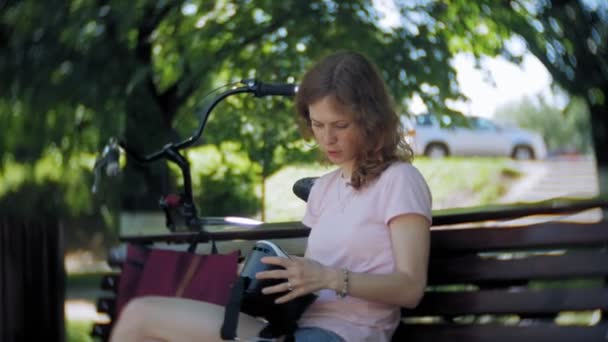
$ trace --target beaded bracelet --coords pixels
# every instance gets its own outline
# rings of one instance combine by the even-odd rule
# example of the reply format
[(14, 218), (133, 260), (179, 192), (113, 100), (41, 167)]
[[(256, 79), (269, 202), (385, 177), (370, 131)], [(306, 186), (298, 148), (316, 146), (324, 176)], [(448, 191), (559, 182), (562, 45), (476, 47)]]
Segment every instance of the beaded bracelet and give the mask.
[(341, 290), (337, 291), (336, 290), (336, 294), (339, 298), (343, 298), (347, 296), (349, 288), (349, 272), (345, 267), (343, 270), (342, 268), (343, 278), (343, 286)]

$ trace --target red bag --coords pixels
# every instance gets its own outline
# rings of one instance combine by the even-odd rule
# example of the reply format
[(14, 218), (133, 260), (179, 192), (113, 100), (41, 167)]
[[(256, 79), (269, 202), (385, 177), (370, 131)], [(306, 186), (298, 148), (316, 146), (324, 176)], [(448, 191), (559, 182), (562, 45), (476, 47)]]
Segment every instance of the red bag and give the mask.
[(228, 303), (230, 293), (230, 289), (237, 276), (239, 251), (228, 254), (213, 254), (203, 255), (184, 251), (168, 250), (144, 247), (136, 245), (128, 245), (127, 253), (120, 277), (116, 303), (116, 314), (118, 315), (129, 300), (136, 297), (151, 295), (167, 296), (188, 298), (213, 303), (224, 306)]

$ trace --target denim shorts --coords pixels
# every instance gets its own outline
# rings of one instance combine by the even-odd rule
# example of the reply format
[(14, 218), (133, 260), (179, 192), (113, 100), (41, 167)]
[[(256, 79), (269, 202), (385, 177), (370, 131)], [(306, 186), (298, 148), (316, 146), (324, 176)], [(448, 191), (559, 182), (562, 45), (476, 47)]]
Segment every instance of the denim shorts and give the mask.
[[(345, 342), (345, 340), (341, 337), (335, 333), (328, 330), (316, 327), (302, 327), (295, 330), (293, 337), (294, 337), (295, 342)], [(273, 342), (282, 341), (282, 339), (272, 338), (265, 338), (255, 337), (252, 339), (248, 339), (242, 340), (238, 339), (238, 341), (249, 342)]]
[(314, 327), (301, 327), (294, 332), (295, 342), (345, 342), (344, 339), (335, 333), (325, 329)]

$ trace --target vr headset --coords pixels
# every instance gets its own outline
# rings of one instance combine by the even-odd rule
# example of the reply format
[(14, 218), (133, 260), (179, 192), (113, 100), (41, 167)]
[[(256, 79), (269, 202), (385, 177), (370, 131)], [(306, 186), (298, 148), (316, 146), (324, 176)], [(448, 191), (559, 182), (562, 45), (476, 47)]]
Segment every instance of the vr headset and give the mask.
[(269, 241), (261, 240), (256, 243), (246, 258), (243, 268), (232, 289), (229, 302), (226, 307), (223, 325), (221, 331), (221, 337), (225, 340), (232, 340), (236, 338), (236, 331), (239, 311), (255, 317), (262, 317), (269, 323), (258, 335), (263, 338), (272, 338), (285, 335), (290, 335), (297, 327), (297, 321), (309, 305), (318, 297), (312, 293), (281, 304), (275, 304), (274, 301), (285, 293), (267, 294), (262, 293), (263, 288), (285, 282), (285, 279), (255, 279), (258, 272), (282, 268), (278, 266), (261, 263), (261, 258), (267, 256), (290, 257), (279, 246)]
[(256, 274), (259, 272), (283, 268), (275, 265), (265, 264), (261, 262), (261, 258), (268, 256), (275, 256), (289, 258), (289, 256), (277, 245), (269, 241), (262, 240), (257, 242), (255, 244), (245, 260), (240, 276), (247, 279), (248, 285), (245, 289), (246, 294), (255, 296), (259, 295), (264, 287), (275, 285), (285, 281), (281, 279), (256, 279)]

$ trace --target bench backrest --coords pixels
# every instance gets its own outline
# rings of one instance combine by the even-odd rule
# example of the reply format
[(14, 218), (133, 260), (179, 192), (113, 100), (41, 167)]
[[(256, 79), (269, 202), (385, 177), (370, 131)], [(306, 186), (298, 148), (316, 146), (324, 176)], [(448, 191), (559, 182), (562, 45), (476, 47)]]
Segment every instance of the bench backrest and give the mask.
[[(514, 218), (537, 214), (560, 213), (608, 207), (607, 202), (591, 200), (570, 203), (539, 205), (434, 217), (434, 223), (440, 225), (469, 223), (467, 228), (432, 227), (431, 236), (431, 252), (427, 292), (419, 306), (413, 310), (402, 310), (403, 322), (393, 337), (393, 341), (500, 341), (608, 341), (608, 220), (592, 223), (565, 223), (553, 222), (512, 227), (470, 227), (471, 222)], [(212, 235), (216, 241), (274, 239), (306, 237), (310, 231), (299, 223), (264, 224), (263, 229), (217, 232)], [(123, 237), (123, 242), (150, 244), (160, 242), (186, 245), (203, 237), (197, 233), (172, 233), (149, 236)], [(112, 294), (97, 301), (98, 311), (109, 315), (110, 322), (94, 324), (92, 335), (107, 339), (114, 317), (114, 299)], [(102, 289), (115, 292), (120, 270), (121, 255), (110, 254), (109, 263), (117, 271), (102, 278)]]
[(608, 341), (608, 222), (584, 224), (554, 222), (520, 227), (492, 227), (434, 230), (432, 234), (432, 245), (427, 292), (416, 310), (403, 310), (405, 324), (399, 328), (393, 340), (414, 341), (599, 341)]

